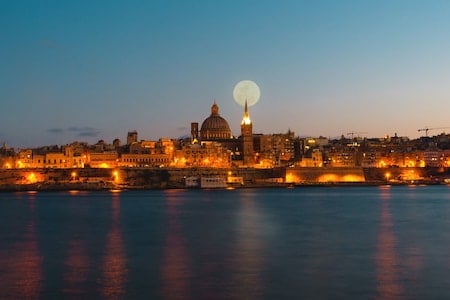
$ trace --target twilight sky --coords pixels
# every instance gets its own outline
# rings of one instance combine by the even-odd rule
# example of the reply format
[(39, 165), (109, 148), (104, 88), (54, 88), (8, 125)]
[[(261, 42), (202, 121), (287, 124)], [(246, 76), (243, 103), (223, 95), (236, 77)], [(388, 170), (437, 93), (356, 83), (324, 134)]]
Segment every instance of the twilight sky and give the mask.
[[(137, 129), (140, 139), (176, 138), (190, 133), (190, 122), (202, 122), (210, 113), (210, 108), (215, 98), (220, 108), (220, 113), (229, 123), (234, 135), (239, 135), (243, 109), (234, 102), (232, 95), (234, 85), (243, 78), (255, 81), (261, 88), (261, 100), (249, 110), (255, 133), (279, 133), (292, 129), (296, 135), (336, 137), (349, 132), (366, 132), (368, 137), (381, 137), (385, 134), (418, 137), (418, 127), (450, 127), (450, 1), (399, 0), (393, 1), (264, 1), (258, 0), (162, 1), (94, 1), (88, 0), (66, 1), (5, 1), (0, 2), (0, 142), (16, 147), (30, 147), (53, 144), (65, 144), (75, 140), (93, 143), (100, 139), (110, 142), (117, 137), (126, 142), (126, 131)], [(433, 135), (445, 130), (435, 130), (428, 134)]]

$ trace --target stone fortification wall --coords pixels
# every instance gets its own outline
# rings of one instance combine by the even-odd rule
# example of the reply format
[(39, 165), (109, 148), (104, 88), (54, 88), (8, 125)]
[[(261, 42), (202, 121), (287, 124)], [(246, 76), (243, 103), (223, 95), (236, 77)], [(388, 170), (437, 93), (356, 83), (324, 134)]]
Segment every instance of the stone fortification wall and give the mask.
[(111, 170), (105, 169), (8, 169), (6, 170), (0, 170), (0, 190), (67, 190), (72, 189), (87, 190), (106, 189), (114, 187), (114, 177)]
[[(283, 181), (285, 177), (285, 169), (263, 169), (241, 168), (228, 169), (220, 168), (127, 168), (113, 169), (91, 168), (85, 168), (83, 169), (16, 169), (0, 170), (0, 188), (7, 189), (22, 189), (26, 186), (33, 189), (56, 189), (83, 188), (88, 189), (96, 186), (99, 188), (137, 188), (148, 189), (181, 188), (185, 188), (185, 181), (187, 177), (217, 177), (226, 178), (230, 176), (237, 177), (242, 177), (244, 185), (253, 185), (275, 178)], [(14, 188), (19, 185), (21, 188)]]
[(6, 169), (0, 170), (0, 184), (15, 184), (38, 183), (59, 183), (75, 181), (84, 182), (107, 181), (111, 181), (113, 177), (111, 169), (77, 169), (73, 169)]
[(364, 172), (362, 168), (348, 168), (344, 167), (340, 168), (313, 168), (304, 167), (300, 168), (288, 168), (286, 171), (286, 181), (292, 183), (306, 184), (319, 183), (349, 182), (365, 182), (366, 180)]
[(249, 187), (256, 186), (277, 186), (287, 183), (302, 184), (351, 183), (383, 184), (388, 183), (438, 183), (450, 178), (450, 173), (448, 169), (428, 168), (299, 168), (283, 168), (265, 169), (243, 168), (134, 168), (109, 169), (86, 168), (82, 169), (16, 169), (0, 170), (0, 190), (28, 190), (32, 189), (41, 190), (74, 189), (107, 189), (111, 188), (148, 189), (185, 188), (186, 177), (217, 177), (226, 179), (230, 178), (239, 179), (235, 184)]
[(161, 169), (157, 168), (153, 169), (138, 169), (132, 168), (128, 169), (121, 169), (119, 172), (120, 183), (131, 187), (154, 188), (184, 188), (186, 178), (191, 177), (215, 177), (226, 178), (231, 176), (234, 177), (242, 177), (244, 185), (253, 185), (265, 180), (273, 178), (280, 178), (284, 180), (285, 176), (285, 169), (278, 168), (274, 169), (232, 168), (234, 169), (224, 168), (175, 168)]
[(387, 168), (365, 168), (364, 171), (367, 181), (377, 183), (377, 182), (404, 183), (415, 183), (419, 182), (424, 183), (434, 183), (443, 181), (443, 179), (449, 177), (449, 169), (426, 167), (428, 168), (400, 168), (391, 167)]

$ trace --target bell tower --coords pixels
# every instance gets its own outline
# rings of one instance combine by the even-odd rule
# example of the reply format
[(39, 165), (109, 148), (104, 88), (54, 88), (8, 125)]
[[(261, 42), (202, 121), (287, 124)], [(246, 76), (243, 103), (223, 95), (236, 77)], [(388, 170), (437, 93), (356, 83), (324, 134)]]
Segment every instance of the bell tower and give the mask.
[(251, 120), (249, 116), (248, 110), (247, 99), (245, 102), (245, 108), (243, 118), (241, 122), (241, 128), (242, 148), (243, 164), (246, 166), (253, 166), (254, 162), (253, 143), (252, 124)]
[(192, 122), (191, 125), (191, 143), (193, 144), (197, 144), (199, 139), (199, 134), (198, 123), (196, 122)]

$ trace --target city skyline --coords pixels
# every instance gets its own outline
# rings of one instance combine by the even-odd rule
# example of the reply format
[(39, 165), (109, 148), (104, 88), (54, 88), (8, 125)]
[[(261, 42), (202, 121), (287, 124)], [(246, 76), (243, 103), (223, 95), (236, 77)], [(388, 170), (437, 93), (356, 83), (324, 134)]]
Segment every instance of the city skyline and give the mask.
[(3, 107), (0, 114), (0, 142), (16, 147), (31, 147), (49, 144), (64, 144), (76, 140), (92, 143), (100, 139), (110, 142), (117, 137), (123, 139), (127, 131), (136, 129), (143, 139), (173, 138), (188, 135), (190, 122), (200, 122), (208, 116), (211, 104), (216, 101), (224, 118), (228, 120), (233, 134), (238, 135), (243, 110), (233, 99), (233, 88), (238, 81), (247, 79), (255, 81), (261, 88), (261, 99), (250, 111), (254, 133), (276, 133), (291, 130), (300, 136), (317, 136), (336, 137), (349, 132), (367, 132), (367, 137), (381, 137), (387, 134), (415, 138), (425, 134), (416, 130), (423, 127), (438, 128), (450, 126), (448, 118), (450, 87), (450, 42), (447, 37), (450, 26), (450, 3), (445, 1), (390, 1), (367, 2), (352, 1), (334, 2), (287, 1), (281, 5), (271, 1), (184, 2), (178, 1), (127, 2), (109, 1), (107, 5), (97, 2), (40, 2), (25, 1), (4, 3), (0, 16), (0, 30), (5, 42), (0, 51), (0, 95)]

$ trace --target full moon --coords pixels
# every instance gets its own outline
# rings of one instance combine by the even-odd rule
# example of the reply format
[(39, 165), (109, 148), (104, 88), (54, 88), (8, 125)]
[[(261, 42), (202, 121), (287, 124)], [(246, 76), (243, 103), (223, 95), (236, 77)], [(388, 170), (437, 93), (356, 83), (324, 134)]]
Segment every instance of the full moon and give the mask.
[(245, 101), (247, 100), (247, 106), (251, 106), (255, 105), (258, 101), (260, 97), (260, 90), (257, 84), (254, 82), (250, 80), (243, 80), (239, 82), (238, 82), (234, 88), (233, 93), (234, 100), (240, 105), (243, 106), (245, 105)]

